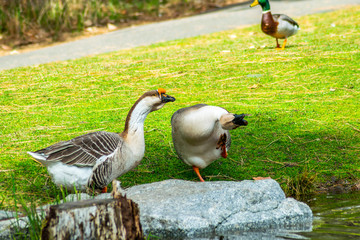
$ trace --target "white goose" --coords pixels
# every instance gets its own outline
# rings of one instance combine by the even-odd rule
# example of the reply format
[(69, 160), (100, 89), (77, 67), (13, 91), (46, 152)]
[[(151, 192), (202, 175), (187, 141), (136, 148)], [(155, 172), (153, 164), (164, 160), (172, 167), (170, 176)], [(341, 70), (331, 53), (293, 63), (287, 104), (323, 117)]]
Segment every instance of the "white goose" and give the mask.
[(51, 177), (54, 183), (59, 186), (61, 185), (71, 191), (75, 186), (77, 189), (84, 190), (88, 187), (98, 189), (102, 189), (105, 193), (107, 190), (106, 186), (114, 179), (124, 174), (137, 166), (143, 158), (145, 150), (144, 129), (144, 121), (149, 113), (160, 109), (168, 102), (174, 102), (175, 98), (166, 94), (164, 89), (160, 89), (147, 92), (140, 97), (132, 107), (127, 116), (124, 130), (121, 134), (102, 131), (86, 134), (67, 141), (60, 142), (35, 152), (27, 152), (33, 157), (42, 164), (46, 166)]
[(238, 115), (229, 113), (228, 111), (223, 108), (204, 104), (200, 104), (185, 108), (180, 109), (174, 113), (171, 120), (172, 128), (172, 136), (175, 149), (180, 159), (188, 165), (192, 166), (201, 181), (204, 182), (204, 181), (199, 172), (199, 168), (202, 169), (206, 167), (214, 161), (221, 157), (226, 158), (231, 144), (231, 139), (229, 130), (235, 129), (240, 126), (246, 126), (247, 122), (244, 118), (244, 114)]

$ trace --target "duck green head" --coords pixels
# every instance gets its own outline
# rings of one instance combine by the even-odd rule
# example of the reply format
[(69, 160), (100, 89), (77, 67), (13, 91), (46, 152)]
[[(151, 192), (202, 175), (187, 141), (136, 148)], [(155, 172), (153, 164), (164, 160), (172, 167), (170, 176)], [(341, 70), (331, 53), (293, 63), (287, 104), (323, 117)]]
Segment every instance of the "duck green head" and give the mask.
[(270, 5), (268, 0), (254, 0), (254, 2), (249, 6), (251, 7), (255, 7), (253, 6), (259, 5), (261, 6), (263, 11), (269, 11), (270, 9)]

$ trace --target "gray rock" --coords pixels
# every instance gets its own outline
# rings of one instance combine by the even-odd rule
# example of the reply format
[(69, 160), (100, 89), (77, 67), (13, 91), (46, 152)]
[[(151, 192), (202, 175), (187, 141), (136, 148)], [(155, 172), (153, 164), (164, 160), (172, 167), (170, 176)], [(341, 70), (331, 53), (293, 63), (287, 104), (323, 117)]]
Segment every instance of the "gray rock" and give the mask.
[(3, 220), (13, 218), (16, 216), (16, 212), (10, 211), (8, 211), (0, 210), (0, 221)]
[(27, 222), (27, 218), (25, 217), (19, 217), (19, 216), (23, 215), (20, 213), (18, 214), (18, 220), (16, 220), (16, 212), (10, 211), (6, 211), (0, 210), (0, 239), (10, 239), (11, 234), (13, 234), (20, 231), (24, 231), (24, 229), (26, 229)]
[(290, 198), (286, 198), (284, 193), (277, 182), (272, 179), (268, 180), (233, 182), (194, 182), (179, 180), (171, 180), (135, 186), (125, 190), (126, 196), (140, 205), (141, 223), (145, 234), (150, 234), (164, 238), (181, 238), (188, 237), (193, 238), (207, 236), (233, 235), (238, 236), (243, 235), (243, 232), (254, 232), (261, 233), (271, 232), (306, 231), (311, 230), (312, 220), (312, 213), (310, 208), (305, 204)]
[[(141, 222), (144, 233), (170, 239), (210, 239), (217, 236), (226, 236), (226, 239), (283, 239), (290, 235), (294, 239), (305, 239), (302, 237), (288, 232), (311, 231), (312, 223), (312, 211), (307, 205), (291, 198), (286, 198), (284, 193), (276, 181), (270, 180), (233, 182), (228, 181), (214, 182), (194, 182), (179, 180), (169, 180), (136, 186), (121, 191), (129, 198), (138, 203), (140, 208)], [(94, 197), (98, 199), (111, 198), (111, 193), (106, 193)], [(85, 194), (80, 199), (92, 198)], [(70, 194), (67, 198), (74, 198)]]
[(15, 218), (0, 221), (0, 239), (12, 239), (16, 233), (21, 232), (25, 232), (27, 231), (28, 223), (28, 218), (26, 217), (21, 217), (17, 219)]

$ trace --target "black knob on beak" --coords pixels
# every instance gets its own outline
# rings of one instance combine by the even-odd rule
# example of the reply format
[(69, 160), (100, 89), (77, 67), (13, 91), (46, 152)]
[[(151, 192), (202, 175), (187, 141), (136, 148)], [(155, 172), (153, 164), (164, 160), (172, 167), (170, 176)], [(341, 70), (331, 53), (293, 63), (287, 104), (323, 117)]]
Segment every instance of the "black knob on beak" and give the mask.
[(247, 115), (243, 114), (239, 114), (241, 115), (234, 114), (234, 118), (235, 117), (232, 122), (235, 124), (240, 126), (244, 126), (248, 125), (248, 122), (243, 118)]

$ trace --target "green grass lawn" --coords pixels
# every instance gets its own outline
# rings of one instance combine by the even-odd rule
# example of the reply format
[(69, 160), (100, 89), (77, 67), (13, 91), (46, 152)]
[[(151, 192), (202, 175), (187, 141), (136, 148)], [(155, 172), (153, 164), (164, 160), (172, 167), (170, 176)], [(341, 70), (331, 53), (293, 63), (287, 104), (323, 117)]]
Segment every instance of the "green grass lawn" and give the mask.
[(0, 209), (14, 205), (13, 192), (26, 200), (40, 204), (54, 199), (59, 191), (52, 183), (46, 169), (32, 159), (26, 152), (41, 149), (59, 141), (68, 140), (79, 135), (100, 130), (122, 132), (128, 111), (139, 96), (146, 91), (160, 87), (167, 89), (167, 93), (177, 98), (176, 102), (167, 104), (162, 110), (150, 114), (145, 123), (146, 153), (141, 165), (120, 178), (124, 187), (175, 178), (198, 181), (194, 171), (177, 158), (172, 145), (170, 118), (177, 109), (200, 103), (221, 106), (234, 113), (246, 113), (249, 126), (232, 131), (232, 145), (227, 159), (220, 159), (201, 172), (206, 181), (225, 180), (243, 180), (258, 176), (270, 176), (278, 181), (285, 187), (289, 180), (304, 175), (314, 177), (317, 185), (333, 178), (356, 182), (360, 176), (360, 6), (338, 11), (296, 18), (301, 28), (296, 36), (289, 38), (288, 45), (285, 51), (275, 51), (275, 39), (262, 34), (259, 25), (192, 38), (164, 43), (69, 61), (15, 69), (0, 72), (0, 135)]

